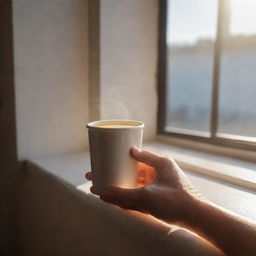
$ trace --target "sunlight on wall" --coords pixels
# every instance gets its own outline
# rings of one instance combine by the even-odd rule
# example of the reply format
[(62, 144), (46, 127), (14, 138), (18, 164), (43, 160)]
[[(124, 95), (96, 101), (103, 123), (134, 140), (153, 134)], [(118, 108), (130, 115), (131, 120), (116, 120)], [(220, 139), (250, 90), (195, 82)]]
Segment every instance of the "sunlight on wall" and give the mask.
[(101, 2), (101, 67), (101, 95), (102, 105), (101, 109), (102, 115), (102, 119), (117, 118), (128, 118), (145, 122), (145, 138), (148, 139), (154, 137), (156, 129), (156, 112), (157, 106), (156, 83), (157, 55), (157, 22), (158, 8), (157, 1), (153, 0), (123, 0), (121, 1), (111, 0)]

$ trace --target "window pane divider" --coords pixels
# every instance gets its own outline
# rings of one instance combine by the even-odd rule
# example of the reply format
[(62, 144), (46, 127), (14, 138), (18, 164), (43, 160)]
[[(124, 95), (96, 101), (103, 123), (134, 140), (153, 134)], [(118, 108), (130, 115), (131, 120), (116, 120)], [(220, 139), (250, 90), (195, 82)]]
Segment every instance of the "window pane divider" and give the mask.
[(223, 1), (219, 0), (218, 7), (217, 31), (216, 35), (215, 44), (214, 55), (213, 76), (212, 91), (211, 112), (211, 125), (210, 129), (211, 133), (211, 138), (215, 138), (217, 133), (218, 125), (218, 107), (219, 91), (219, 87), (220, 67), (220, 60), (221, 44), (222, 28), (221, 30), (222, 24), (224, 11), (223, 8)]
[(224, 2), (223, 0), (219, 0), (218, 5), (217, 33), (216, 36), (214, 53), (214, 57), (213, 78), (212, 90), (211, 111), (211, 121), (210, 126), (211, 138), (215, 138), (217, 133), (218, 123), (218, 108), (219, 88), (220, 67), (221, 43), (222, 37), (222, 28), (224, 12), (225, 12), (224, 7)]
[(158, 47), (159, 56), (158, 57), (158, 89), (157, 87), (158, 93), (158, 117), (157, 130), (159, 134), (164, 133), (164, 125), (166, 122), (166, 68), (167, 62), (166, 58), (167, 50), (166, 39), (167, 17), (167, 0), (160, 0), (159, 3), (159, 24), (158, 28), (159, 32)]

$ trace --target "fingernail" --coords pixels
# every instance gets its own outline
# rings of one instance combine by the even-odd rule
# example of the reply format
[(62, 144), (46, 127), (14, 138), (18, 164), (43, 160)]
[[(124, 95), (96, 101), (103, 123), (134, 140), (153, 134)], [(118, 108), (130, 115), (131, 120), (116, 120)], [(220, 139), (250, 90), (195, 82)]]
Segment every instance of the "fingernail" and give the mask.
[(137, 155), (142, 151), (138, 148), (136, 147), (133, 147), (132, 150), (132, 154)]

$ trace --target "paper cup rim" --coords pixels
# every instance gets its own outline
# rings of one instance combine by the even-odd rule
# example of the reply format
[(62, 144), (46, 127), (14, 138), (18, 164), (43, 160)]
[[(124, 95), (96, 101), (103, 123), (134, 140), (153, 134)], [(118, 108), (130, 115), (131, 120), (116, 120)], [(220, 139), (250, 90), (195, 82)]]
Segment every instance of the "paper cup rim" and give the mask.
[[(125, 130), (136, 129), (140, 129), (144, 128), (144, 123), (140, 121), (125, 119), (110, 119), (108, 120), (100, 120), (87, 123), (86, 128), (91, 129), (109, 130)], [(111, 127), (97, 126), (97, 124), (105, 123), (112, 124), (116, 124), (121, 122), (126, 123), (127, 123), (128, 126), (129, 124), (132, 126), (126, 127)], [(133, 125), (134, 123), (134, 127)]]

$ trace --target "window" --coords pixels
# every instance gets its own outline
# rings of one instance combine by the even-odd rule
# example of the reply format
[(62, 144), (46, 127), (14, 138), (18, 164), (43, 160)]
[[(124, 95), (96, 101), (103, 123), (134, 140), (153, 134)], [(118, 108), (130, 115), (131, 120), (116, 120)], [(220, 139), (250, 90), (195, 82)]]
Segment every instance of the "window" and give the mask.
[(256, 22), (255, 18), (256, 6), (256, 0), (161, 0), (160, 5), (159, 75), (159, 96), (158, 129), (159, 133), (184, 138), (192, 139), (229, 146), (235, 146), (247, 149), (256, 149)]

